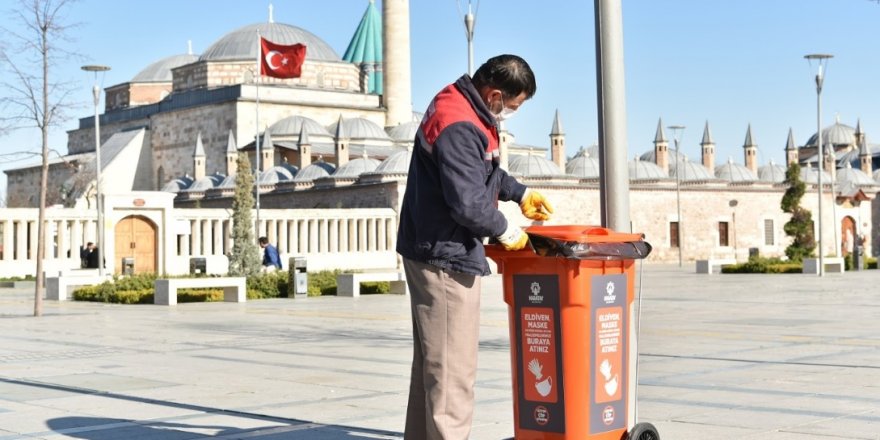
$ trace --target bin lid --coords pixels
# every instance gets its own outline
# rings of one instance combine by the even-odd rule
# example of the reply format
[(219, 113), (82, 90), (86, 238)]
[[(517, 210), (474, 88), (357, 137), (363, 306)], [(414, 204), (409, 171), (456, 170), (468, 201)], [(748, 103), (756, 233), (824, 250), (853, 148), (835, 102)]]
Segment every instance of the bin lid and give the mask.
[(525, 229), (529, 237), (529, 244), (537, 255), (548, 257), (560, 257), (572, 259), (589, 260), (643, 259), (649, 255), (652, 249), (651, 245), (643, 240), (643, 234), (629, 233), (619, 233), (604, 227), (596, 226), (570, 225), (560, 225), (556, 226), (532, 226)]

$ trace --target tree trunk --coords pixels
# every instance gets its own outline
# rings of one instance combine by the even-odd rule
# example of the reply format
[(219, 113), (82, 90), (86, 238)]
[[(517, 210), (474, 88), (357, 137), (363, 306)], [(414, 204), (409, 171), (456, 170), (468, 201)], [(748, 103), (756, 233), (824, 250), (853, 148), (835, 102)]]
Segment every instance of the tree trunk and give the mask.
[(38, 237), (36, 257), (36, 275), (34, 306), (34, 317), (42, 316), (42, 293), (44, 289), (44, 278), (43, 274), (46, 243), (46, 227), (45, 216), (47, 192), (48, 168), (48, 157), (49, 153), (48, 142), (50, 115), (49, 111), (48, 82), (49, 61), (48, 56), (48, 29), (44, 26), (41, 30), (42, 74), (42, 91), (43, 111), (41, 124), (42, 136), (42, 155), (41, 178), (39, 201), (38, 228)]

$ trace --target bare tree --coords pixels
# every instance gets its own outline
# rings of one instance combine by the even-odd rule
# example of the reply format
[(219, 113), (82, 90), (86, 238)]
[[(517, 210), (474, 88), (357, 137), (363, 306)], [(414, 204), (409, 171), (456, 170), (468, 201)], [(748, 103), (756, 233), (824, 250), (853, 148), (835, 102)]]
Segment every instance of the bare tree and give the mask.
[[(51, 128), (60, 126), (64, 119), (64, 110), (70, 107), (67, 103), (73, 89), (70, 82), (50, 81), (50, 69), (59, 65), (61, 60), (73, 58), (74, 54), (61, 48), (60, 42), (69, 41), (68, 33), (72, 25), (65, 23), (64, 11), (76, 0), (19, 0), (17, 9), (12, 11), (16, 23), (21, 26), (23, 32), (7, 29), (2, 29), (14, 44), (0, 52), (0, 62), (11, 72), (12, 80), (3, 83), (6, 96), (0, 97), (0, 131), (22, 128), (37, 128), (41, 130), (42, 140), (42, 160), (38, 223), (38, 236), (36, 258), (36, 279), (34, 316), (42, 316), (43, 262), (45, 257), (46, 239), (45, 210), (46, 206), (49, 150), (48, 139)], [(16, 55), (14, 60), (10, 53)]]

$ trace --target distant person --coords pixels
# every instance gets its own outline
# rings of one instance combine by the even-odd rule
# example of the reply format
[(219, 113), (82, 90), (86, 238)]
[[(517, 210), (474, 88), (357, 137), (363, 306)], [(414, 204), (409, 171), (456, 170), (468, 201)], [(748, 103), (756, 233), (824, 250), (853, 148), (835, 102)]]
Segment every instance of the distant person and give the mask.
[(86, 268), (99, 268), (99, 259), (97, 245), (91, 242), (87, 243), (86, 264)]
[(269, 243), (267, 237), (260, 237), (258, 241), (260, 246), (264, 251), (262, 263), (262, 272), (273, 272), (282, 268), (279, 254), (276, 247)]
[(461, 440), (469, 438), (472, 421), (479, 335), (481, 277), (490, 273), (482, 241), (486, 237), (495, 237), (507, 251), (515, 251), (527, 247), (528, 235), (513, 221), (509, 222), (497, 207), (499, 201), (514, 201), (528, 219), (539, 221), (548, 220), (553, 209), (542, 195), (520, 183), (499, 166), (499, 123), (514, 114), (537, 91), (534, 75), (526, 61), (516, 55), (500, 55), (490, 59), (477, 70), (473, 77), (464, 75), (438, 93), (430, 103), (416, 135), (400, 217), (397, 250), (402, 259), (410, 292), (414, 350), (404, 440)]
[(84, 246), (82, 246), (80, 250), (81, 268), (88, 268), (88, 257), (89, 253), (94, 246), (94, 242), (89, 242)]

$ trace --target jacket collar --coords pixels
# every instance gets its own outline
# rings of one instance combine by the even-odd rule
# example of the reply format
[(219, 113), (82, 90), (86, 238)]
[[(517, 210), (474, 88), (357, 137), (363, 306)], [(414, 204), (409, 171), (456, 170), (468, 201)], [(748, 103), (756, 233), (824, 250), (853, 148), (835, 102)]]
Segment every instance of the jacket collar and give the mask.
[(455, 86), (470, 103), (475, 112), (488, 127), (496, 126), (496, 121), (494, 117), (487, 106), (483, 101), (478, 91), (473, 84), (469, 75), (465, 74), (455, 81)]

